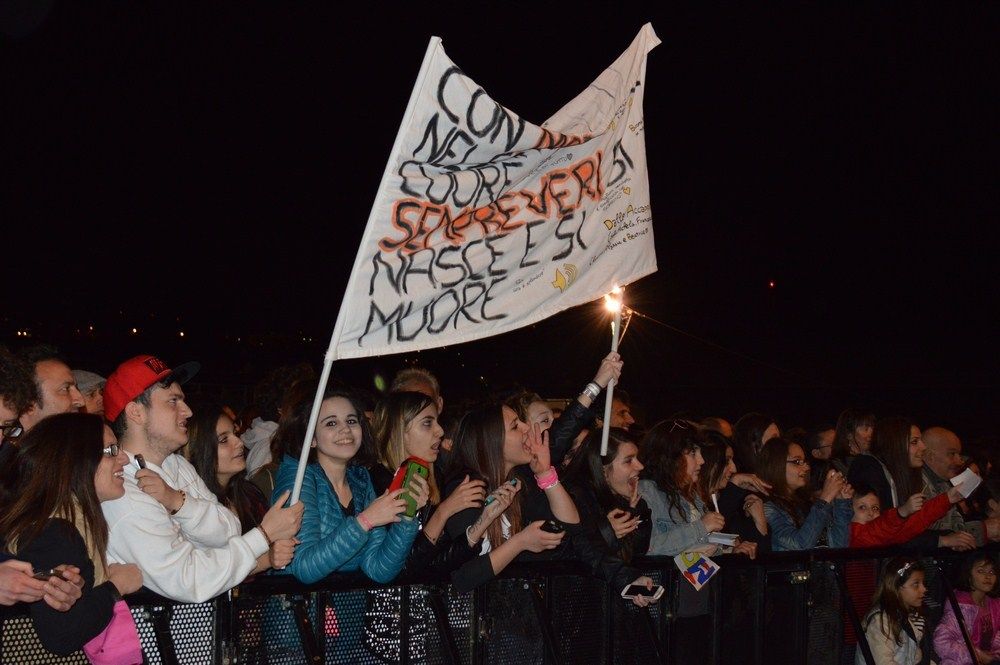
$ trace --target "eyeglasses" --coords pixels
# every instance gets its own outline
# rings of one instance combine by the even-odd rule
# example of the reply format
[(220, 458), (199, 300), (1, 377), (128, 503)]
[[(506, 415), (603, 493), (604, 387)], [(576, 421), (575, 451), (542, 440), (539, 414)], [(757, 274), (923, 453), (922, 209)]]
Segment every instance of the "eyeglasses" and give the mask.
[(675, 419), (672, 423), (671, 427), (668, 431), (668, 434), (678, 429), (688, 430), (692, 428), (690, 423), (686, 421), (679, 419)]
[(102, 451), (105, 456), (112, 457), (117, 457), (121, 449), (120, 444), (112, 444), (102, 450)]
[(0, 427), (0, 439), (11, 442), (17, 441), (24, 431), (22, 426), (18, 420), (1, 424)]
[(809, 466), (809, 462), (804, 459), (790, 459), (785, 461), (788, 464), (792, 464), (799, 467), (805, 466)]

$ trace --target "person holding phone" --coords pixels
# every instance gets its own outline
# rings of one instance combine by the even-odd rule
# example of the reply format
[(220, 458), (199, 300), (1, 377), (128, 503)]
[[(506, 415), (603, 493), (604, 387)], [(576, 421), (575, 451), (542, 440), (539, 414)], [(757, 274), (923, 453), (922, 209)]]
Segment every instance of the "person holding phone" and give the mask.
[(469, 590), (491, 579), (515, 559), (523, 555), (529, 558), (551, 558), (551, 551), (561, 547), (563, 553), (568, 554), (564, 540), (566, 532), (552, 533), (542, 528), (550, 519), (565, 527), (578, 527), (580, 520), (576, 507), (551, 463), (547, 432), (542, 432), (537, 424), (529, 428), (509, 406), (493, 404), (468, 411), (458, 424), (453, 447), (454, 458), (446, 491), (447, 496), (460, 489), (467, 478), (484, 481), (494, 499), (485, 508), (471, 507), (452, 515), (445, 524), (448, 537), (454, 540), (463, 539), (480, 554), (465, 563), (451, 575), (458, 590)]
[[(287, 570), (303, 583), (313, 583), (335, 572), (361, 571), (372, 580), (385, 584), (397, 576), (404, 565), (420, 526), (419, 520), (403, 516), (407, 504), (399, 495), (410, 492), (419, 510), (428, 502), (429, 490), (426, 480), (417, 476), (409, 488), (376, 494), (368, 469), (375, 461), (374, 441), (362, 405), (353, 394), (334, 388), (327, 388), (320, 406), (299, 499), (305, 508), (295, 557)], [(275, 495), (293, 487), (313, 402), (311, 395), (304, 395), (283, 417), (274, 438), (283, 446), (281, 461), (275, 480)], [(339, 622), (337, 637), (326, 644), (329, 662), (355, 662), (362, 657), (361, 624), (354, 620)], [(357, 616), (364, 612), (366, 592), (352, 592), (332, 596), (333, 612), (338, 616)]]
[[(424, 526), (416, 537), (405, 564), (406, 570), (425, 571), (432, 568), (449, 571), (477, 555), (465, 538), (451, 539), (445, 531), (446, 520), (463, 510), (481, 507), (486, 498), (485, 481), (465, 476), (454, 491), (442, 499), (435, 472), (435, 464), (440, 452), (444, 431), (438, 421), (438, 403), (434, 398), (419, 392), (402, 391), (388, 393), (376, 406), (373, 416), (373, 427), (379, 463), (370, 468), (376, 493), (383, 493), (393, 484), (394, 475), (404, 474), (415, 458), (427, 464), (421, 468), (426, 469), (429, 501), (417, 514)], [(399, 657), (399, 591), (390, 589), (369, 593), (366, 598), (365, 646), (374, 653)], [(409, 651), (411, 659), (421, 663), (427, 651), (426, 639), (432, 619), (425, 592), (420, 590), (410, 596)], [(499, 506), (493, 509), (494, 516), (499, 516)]]
[[(447, 550), (452, 541), (446, 536), (444, 527), (449, 518), (465, 509), (481, 507), (486, 497), (485, 481), (464, 476), (456, 489), (443, 500), (433, 467), (439, 454), (444, 432), (438, 421), (438, 407), (434, 399), (421, 393), (405, 391), (387, 394), (376, 407), (373, 418), (373, 427), (379, 463), (372, 466), (371, 473), (376, 493), (384, 492), (393, 480), (393, 475), (407, 458), (416, 457), (429, 464), (427, 483), (429, 492), (428, 504), (420, 511), (423, 527), (410, 553), (407, 565), (415, 568), (430, 565), (436, 555)], [(458, 539), (459, 553), (471, 552), (465, 540)]]
[[(361, 570), (374, 581), (388, 583), (400, 573), (419, 529), (419, 520), (403, 518), (406, 502), (399, 496), (405, 491), (411, 492), (418, 508), (423, 508), (430, 496), (427, 481), (417, 476), (409, 489), (377, 495), (367, 468), (374, 460), (374, 441), (361, 404), (351, 393), (328, 388), (320, 407), (300, 497), (305, 507), (296, 555), (287, 570), (304, 583), (316, 582), (331, 573)], [(275, 481), (275, 497), (292, 488), (307, 424), (312, 407), (312, 399), (303, 399), (279, 426), (280, 440), (287, 444)], [(289, 429), (302, 433), (297, 438)]]
[(603, 554), (601, 563), (616, 581), (632, 580), (622, 591), (621, 596), (642, 607), (660, 599), (664, 587), (654, 586), (652, 579), (624, 566), (635, 557), (644, 555), (648, 548), (651, 532), (651, 515), (649, 507), (639, 494), (638, 488), (639, 476), (644, 467), (639, 461), (637, 441), (626, 429), (612, 427), (609, 432), (607, 454), (601, 457), (601, 432), (593, 432), (585, 439), (578, 454), (573, 459), (567, 471), (567, 487), (579, 512), (591, 545)]
[[(188, 422), (189, 442), (185, 449), (185, 455), (192, 464), (207, 487), (219, 500), (237, 516), (244, 534), (259, 526), (269, 507), (268, 501), (259, 488), (247, 479), (245, 447), (240, 437), (236, 435), (234, 420), (221, 405), (213, 405), (200, 409)], [(253, 573), (258, 573), (272, 567), (283, 568), (292, 560), (297, 541), (294, 537), (274, 542), (267, 553), (259, 557)]]
[(31, 565), (38, 577), (56, 576), (68, 578), (67, 568), (78, 570), (83, 580), (80, 599), (64, 612), (48, 603), (35, 601), (31, 605), (31, 615), (40, 641), (47, 650), (62, 656), (76, 651), (104, 630), (112, 620), (114, 604), (124, 595), (137, 591), (143, 585), (143, 575), (135, 564), (108, 564), (105, 555), (109, 529), (99, 504), (121, 497), (124, 493), (122, 471), (127, 459), (99, 415), (78, 413), (65, 413), (45, 418), (22, 438), (15, 459), (4, 471), (4, 479), (12, 489), (9, 500), (0, 508), (0, 529), (11, 553)]

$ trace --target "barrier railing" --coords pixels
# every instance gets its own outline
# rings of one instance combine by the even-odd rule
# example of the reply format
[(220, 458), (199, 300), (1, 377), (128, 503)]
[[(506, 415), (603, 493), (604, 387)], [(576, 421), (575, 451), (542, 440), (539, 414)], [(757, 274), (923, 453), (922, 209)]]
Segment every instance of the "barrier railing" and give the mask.
[[(567, 562), (510, 566), (501, 577), (472, 592), (457, 592), (443, 576), (402, 577), (390, 585), (377, 585), (359, 575), (334, 575), (314, 585), (302, 585), (289, 576), (260, 576), (211, 601), (198, 604), (175, 603), (145, 591), (128, 597), (148, 664), (205, 664), (410, 663), (483, 665), (487, 663), (620, 664), (691, 662), (692, 644), (703, 662), (733, 664), (853, 662), (854, 643), (883, 559), (902, 553), (897, 549), (816, 550), (771, 554), (754, 562), (742, 556), (715, 557), (722, 570), (700, 591), (694, 591), (668, 558), (641, 558), (633, 564), (668, 589), (661, 602), (645, 610), (635, 607), (577, 563)], [(24, 605), (0, 610), (3, 629), (0, 644), (0, 663), (18, 665), (41, 663), (87, 663), (81, 652), (61, 659), (41, 649)], [(919, 553), (928, 568), (928, 630), (934, 631), (950, 589), (947, 580), (962, 554), (944, 550)]]

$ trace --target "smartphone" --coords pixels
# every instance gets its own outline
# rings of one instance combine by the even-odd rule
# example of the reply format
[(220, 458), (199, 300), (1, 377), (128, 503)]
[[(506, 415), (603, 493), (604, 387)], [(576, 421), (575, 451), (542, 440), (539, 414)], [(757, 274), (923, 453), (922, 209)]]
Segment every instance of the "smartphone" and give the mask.
[(146, 469), (146, 464), (143, 455), (137, 453), (134, 457), (136, 463), (140, 469)]
[[(496, 495), (490, 494), (486, 499), (483, 505), (484, 508), (492, 503), (496, 499)], [(507, 482), (511, 485), (516, 487), (518, 480), (516, 477)]]
[(551, 533), (560, 533), (564, 532), (563, 526), (559, 523), (555, 521), (551, 520), (546, 520), (544, 524), (539, 528), (542, 530)]
[[(409, 486), (411, 478), (416, 474), (426, 479), (429, 475), (429, 463), (422, 459), (417, 457), (409, 457), (401, 463), (388, 490), (392, 492)], [(407, 504), (404, 515), (411, 518), (416, 515), (417, 509), (416, 502), (409, 492), (405, 492), (400, 496)]]
[(35, 580), (46, 581), (52, 577), (61, 577), (61, 573), (58, 569), (52, 569), (39, 571), (34, 573), (32, 576)]
[(654, 601), (659, 599), (664, 593), (664, 587), (659, 585), (655, 585), (650, 589), (643, 585), (630, 584), (623, 589), (620, 597), (627, 599), (632, 599), (638, 596), (649, 597)]

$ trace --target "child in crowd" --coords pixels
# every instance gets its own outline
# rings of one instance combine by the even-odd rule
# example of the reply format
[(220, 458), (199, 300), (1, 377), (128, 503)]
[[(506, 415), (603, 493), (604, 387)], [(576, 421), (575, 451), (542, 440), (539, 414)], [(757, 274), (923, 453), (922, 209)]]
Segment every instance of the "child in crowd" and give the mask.
[(891, 508), (883, 513), (881, 509), (879, 496), (868, 484), (855, 487), (852, 501), (853, 517), (850, 527), (850, 547), (871, 547), (905, 543), (924, 532), (927, 528), (947, 513), (951, 504), (961, 501), (962, 495), (959, 487), (954, 487), (950, 490), (926, 501), (922, 494), (915, 494), (909, 497), (905, 503), (898, 508)]
[[(923, 653), (929, 646), (925, 637), (925, 624), (923, 602), (926, 591), (923, 565), (914, 559), (906, 557), (896, 557), (888, 561), (883, 571), (873, 605), (862, 623), (866, 638), (876, 665), (915, 665), (921, 662)], [(863, 651), (859, 649), (856, 654), (855, 663), (861, 665), (866, 663)]]
[[(962, 620), (971, 638), (976, 655), (976, 665), (1000, 662), (1000, 603), (996, 563), (990, 555), (982, 552), (976, 552), (967, 557), (959, 571), (955, 594), (962, 614)], [(973, 662), (954, 611), (949, 602), (946, 606), (943, 616), (934, 633), (934, 647), (941, 659), (940, 665), (971, 665)]]

